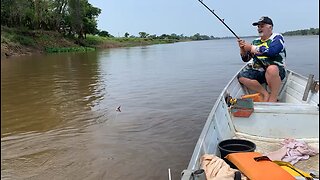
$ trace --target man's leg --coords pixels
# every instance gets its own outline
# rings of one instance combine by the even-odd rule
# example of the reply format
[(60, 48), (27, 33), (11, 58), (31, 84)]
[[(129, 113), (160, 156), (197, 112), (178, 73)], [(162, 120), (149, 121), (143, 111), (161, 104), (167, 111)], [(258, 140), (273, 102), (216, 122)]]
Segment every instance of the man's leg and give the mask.
[(266, 102), (267, 102), (269, 98), (269, 94), (263, 86), (256, 80), (243, 77), (240, 77), (239, 79), (239, 83), (240, 82), (244, 85), (251, 90), (261, 93), (263, 96), (263, 101)]
[(281, 79), (279, 74), (279, 70), (278, 66), (274, 65), (269, 65), (267, 69), (265, 74), (266, 80), (270, 89), (271, 92), (270, 93), (269, 100), (267, 101), (272, 102), (277, 102), (277, 99), (280, 88), (281, 83)]

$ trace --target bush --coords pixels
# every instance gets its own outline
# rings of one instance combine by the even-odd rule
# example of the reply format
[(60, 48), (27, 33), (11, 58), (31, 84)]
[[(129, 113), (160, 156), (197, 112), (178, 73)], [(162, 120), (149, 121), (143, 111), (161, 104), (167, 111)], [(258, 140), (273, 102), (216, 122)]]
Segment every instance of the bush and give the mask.
[(18, 35), (14, 35), (12, 40), (21, 44), (21, 45), (30, 46), (34, 46), (35, 44), (34, 40), (30, 37), (26, 36)]

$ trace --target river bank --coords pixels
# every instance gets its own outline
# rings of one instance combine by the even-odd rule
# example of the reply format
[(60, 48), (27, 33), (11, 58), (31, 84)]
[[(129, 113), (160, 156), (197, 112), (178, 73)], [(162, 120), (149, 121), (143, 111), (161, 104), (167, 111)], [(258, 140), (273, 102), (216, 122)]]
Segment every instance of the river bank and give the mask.
[[(62, 52), (80, 51), (84, 51), (97, 49), (112, 48), (124, 47), (143, 46), (155, 44), (161, 44), (179, 42), (183, 41), (204, 40), (209, 40), (207, 39), (202, 39), (201, 35), (197, 34), (192, 37), (185, 37), (173, 36), (173, 38), (169, 35), (162, 37), (150, 36), (145, 38), (137, 37), (104, 37), (90, 34), (86, 35), (86, 38), (80, 40), (73, 36), (64, 35), (56, 31), (34, 30), (30, 30), (23, 28), (9, 28), (5, 26), (1, 26), (1, 59), (13, 57), (17, 56), (39, 54)], [(311, 29), (300, 30), (282, 33), (286, 36), (299, 35), (319, 35), (319, 28), (309, 28)], [(227, 39), (231, 37), (223, 37)], [(222, 38), (214, 38), (218, 40)]]
[(163, 39), (141, 38), (136, 37), (134, 38), (126, 38), (104, 37), (92, 35), (87, 35), (85, 39), (81, 40), (73, 37), (64, 36), (58, 32), (52, 31), (47, 31), (41, 30), (33, 31), (21, 29), (9, 28), (1, 25), (1, 59), (6, 58), (25, 55), (29, 55), (50, 53), (47, 49), (58, 49), (54, 52), (68, 52), (71, 48), (73, 52), (74, 51), (81, 51), (86, 47), (97, 49), (106, 48), (128, 47), (137, 46), (141, 46), (155, 44), (172, 43), (179, 41), (175, 39)]

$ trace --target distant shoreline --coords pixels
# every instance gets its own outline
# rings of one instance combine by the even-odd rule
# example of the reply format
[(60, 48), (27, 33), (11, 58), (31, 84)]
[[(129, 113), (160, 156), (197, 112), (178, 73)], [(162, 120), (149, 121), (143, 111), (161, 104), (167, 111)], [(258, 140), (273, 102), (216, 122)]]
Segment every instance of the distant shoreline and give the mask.
[[(115, 48), (124, 47), (143, 46), (155, 44), (160, 44), (191, 41), (202, 40), (234, 39), (235, 37), (231, 36), (225, 37), (212, 37), (209, 39), (201, 39), (202, 37), (206, 37), (208, 36), (197, 34), (199, 39), (184, 38), (178, 39), (170, 39), (167, 37), (163, 39), (146, 37), (148, 38), (130, 37), (131, 38), (120, 37), (104, 37), (91, 35), (87, 35), (86, 39), (80, 41), (76, 38), (66, 37), (59, 33), (54, 31), (22, 31), (18, 29), (13, 28), (9, 28), (1, 26), (1, 59), (4, 59), (12, 57), (27, 55), (42, 54), (60, 52), (85, 51), (97, 49)], [(303, 32), (307, 36), (314, 34), (307, 34), (308, 31), (297, 30), (299, 31), (293, 31), (290, 33), (281, 33), (285, 36), (293, 36), (304, 35), (302, 34), (297, 34), (297, 32)], [(244, 36), (240, 38), (256, 38), (259, 36)]]

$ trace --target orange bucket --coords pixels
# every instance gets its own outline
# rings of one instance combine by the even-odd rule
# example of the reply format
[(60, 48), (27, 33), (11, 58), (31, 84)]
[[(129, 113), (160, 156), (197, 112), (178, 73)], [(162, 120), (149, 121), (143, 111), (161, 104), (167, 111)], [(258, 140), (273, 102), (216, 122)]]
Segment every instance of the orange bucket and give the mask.
[(262, 102), (263, 101), (262, 97), (260, 93), (256, 93), (254, 94), (242, 95), (241, 97), (242, 99), (246, 99), (250, 98), (254, 101), (252, 102)]

